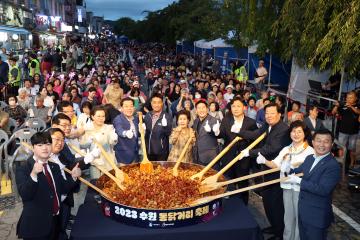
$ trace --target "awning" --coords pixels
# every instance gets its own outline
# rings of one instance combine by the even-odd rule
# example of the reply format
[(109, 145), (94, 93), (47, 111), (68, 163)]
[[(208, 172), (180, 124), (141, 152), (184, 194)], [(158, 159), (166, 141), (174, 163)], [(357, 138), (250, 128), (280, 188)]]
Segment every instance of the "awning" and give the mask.
[(19, 34), (29, 34), (31, 33), (27, 30), (23, 28), (12, 27), (0, 25), (0, 31), (11, 32)]

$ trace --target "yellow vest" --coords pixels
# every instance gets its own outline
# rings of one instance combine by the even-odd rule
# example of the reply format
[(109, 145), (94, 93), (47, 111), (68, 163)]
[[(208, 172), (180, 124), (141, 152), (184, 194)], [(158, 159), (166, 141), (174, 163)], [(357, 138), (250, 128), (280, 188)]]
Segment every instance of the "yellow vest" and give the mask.
[(236, 69), (234, 73), (235, 73), (236, 77), (237, 80), (241, 82), (246, 81), (248, 80), (248, 76), (246, 70), (247, 69), (243, 66), (240, 66), (242, 67)]
[[(38, 60), (37, 59), (33, 59), (29, 64), (30, 73), (29, 76), (32, 77), (35, 75), (33, 74), (40, 74), (40, 64)], [(31, 65), (32, 62), (35, 62), (36, 66), (35, 65), (35, 70), (32, 74), (31, 68), (32, 70)]]
[[(21, 74), (20, 70), (17, 65), (13, 65), (15, 66), (10, 66), (9, 73), (9, 82), (11, 85), (12, 86), (20, 86)], [(12, 77), (11, 73), (13, 69), (17, 69), (18, 71), (18, 73), (16, 79), (13, 80), (13, 75)]]

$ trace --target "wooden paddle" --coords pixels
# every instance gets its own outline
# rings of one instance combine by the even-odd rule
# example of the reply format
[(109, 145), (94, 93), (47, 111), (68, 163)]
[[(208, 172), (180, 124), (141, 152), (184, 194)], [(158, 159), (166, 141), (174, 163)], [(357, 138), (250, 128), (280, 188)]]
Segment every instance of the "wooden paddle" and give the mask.
[[(92, 184), (88, 181), (81, 177), (77, 178), (82, 182), (89, 187), (93, 188), (96, 191), (102, 195), (109, 199), (111, 199), (109, 195), (108, 195), (103, 191), (94, 185)], [(31, 145), (25, 142), (21, 142), (21, 145), (26, 148), (32, 151), (33, 151), (33, 149)], [(65, 167), (64, 170), (66, 172), (70, 174), (71, 176), (72, 171), (69, 169)], [(57, 164), (54, 161), (50, 160), (48, 161)]]
[[(237, 156), (222, 169), (216, 174), (209, 177), (203, 180), (201, 184), (205, 184), (210, 185), (217, 183), (218, 180), (220, 176), (221, 176), (231, 167), (238, 161), (243, 158), (243, 154), (242, 152)], [(254, 147), (261, 141), (265, 138), (266, 134), (266, 132), (263, 133), (263, 134), (256, 139), (253, 143), (248, 146), (245, 150), (250, 150)]]
[[(262, 187), (274, 184), (288, 180), (291, 177), (287, 176), (289, 177), (284, 177), (277, 179), (265, 182), (251, 186), (236, 190), (220, 194), (214, 196), (210, 196), (198, 199), (188, 204), (191, 206), (193, 206), (201, 204), (220, 198), (225, 197), (243, 192), (256, 189)], [(296, 176), (303, 176), (303, 173), (298, 173), (300, 174), (296, 174)]]
[(151, 173), (154, 171), (153, 164), (148, 160), (146, 148), (145, 139), (145, 131), (143, 127), (143, 115), (141, 111), (139, 113), (138, 111), (139, 123), (139, 128), (141, 140), (141, 144), (143, 156), (143, 159), (140, 164), (140, 171), (144, 173)]
[[(280, 168), (272, 168), (274, 169), (270, 169), (263, 171), (251, 174), (233, 179), (226, 181), (222, 182), (218, 182), (214, 184), (210, 185), (201, 185), (199, 189), (199, 190), (201, 194), (212, 191), (214, 190), (230, 184), (242, 181), (253, 178), (276, 172), (280, 171)], [(301, 162), (297, 162), (291, 165), (294, 167), (297, 167), (303, 163)]]
[(119, 169), (119, 168), (116, 164), (112, 158), (106, 151), (102, 145), (95, 139), (93, 139), (93, 143), (98, 147), (101, 152), (102, 155), (105, 159), (110, 165), (114, 170), (115, 172), (115, 177), (121, 181), (122, 182), (129, 182), (130, 180), (129, 176), (126, 173)]
[(232, 142), (217, 155), (208, 165), (199, 172), (190, 177), (191, 180), (196, 180), (194, 179), (202, 180), (203, 177), (206, 172), (211, 169), (211, 167), (215, 165), (219, 159), (220, 159), (230, 150), (233, 145), (241, 139), (240, 137), (236, 137)]
[(192, 138), (190, 137), (186, 143), (181, 153), (180, 154), (179, 158), (178, 158), (174, 167), (173, 168), (173, 176), (178, 176), (178, 168), (186, 153), (191, 142), (192, 142)]
[[(97, 168), (104, 174), (114, 181), (120, 189), (124, 191), (126, 188), (122, 185), (123, 181), (121, 179), (117, 178), (111, 174), (104, 168), (101, 166), (97, 164), (92, 165), (95, 166)], [(84, 153), (78, 148), (74, 145), (69, 143), (67, 145), (77, 153), (82, 156), (84, 157), (86, 154)]]

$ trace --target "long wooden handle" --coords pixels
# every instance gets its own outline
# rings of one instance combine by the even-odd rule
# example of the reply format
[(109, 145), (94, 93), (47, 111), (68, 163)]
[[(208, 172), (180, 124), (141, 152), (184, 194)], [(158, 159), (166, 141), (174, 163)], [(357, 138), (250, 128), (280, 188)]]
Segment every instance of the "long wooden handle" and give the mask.
[[(124, 190), (125, 188), (121, 183), (120, 179), (117, 178), (111, 174), (104, 168), (101, 166), (97, 164), (93, 165), (97, 168), (104, 174), (114, 181), (120, 189)], [(84, 157), (86, 154), (82, 152), (79, 148), (72, 144), (67, 143), (69, 144), (67, 145), (80, 155)]]
[(261, 176), (272, 173), (280, 171), (280, 168), (272, 168), (274, 169), (270, 169), (263, 171), (255, 173), (240, 177), (226, 181), (222, 182), (219, 182), (217, 185), (217, 187), (221, 187), (227, 185), (238, 182), (253, 178)]
[(143, 115), (141, 111), (139, 113), (138, 111), (139, 125), (139, 129), (141, 140), (141, 145), (143, 154), (143, 158), (142, 162), (147, 162), (149, 161), (147, 155), (146, 145), (145, 140), (145, 131), (143, 127)]
[[(107, 194), (100, 189), (83, 178), (81, 177), (78, 178), (78, 179), (85, 184), (101, 194), (102, 195), (110, 199), (111, 199)], [(29, 144), (25, 142), (21, 142), (22, 145), (26, 148), (32, 151), (33, 151), (33, 147)], [(72, 173), (72, 171), (67, 168), (63, 168), (65, 169), (63, 170), (71, 175)], [(54, 161), (50, 160), (49, 161), (54, 163), (57, 164)], [(79, 151), (83, 154), (80, 150), (79, 148)]]
[[(103, 191), (99, 188), (94, 185), (88, 181), (81, 177), (77, 178), (82, 182), (89, 187), (90, 187), (102, 195), (109, 199), (111, 199), (110, 196)], [(71, 170), (67, 169), (69, 168), (64, 168), (64, 172), (65, 171), (70, 174), (71, 174)]]
[(103, 146), (94, 138), (93, 141), (94, 144), (98, 147), (101, 152), (102, 155), (105, 159), (116, 172), (120, 170), (116, 164), (115, 165), (114, 159), (112, 159), (110, 155), (106, 152)]
[(204, 174), (214, 166), (218, 161), (220, 159), (230, 150), (232, 146), (240, 140), (243, 139), (237, 136), (238, 137), (234, 138), (232, 142), (217, 155), (209, 164), (198, 173), (191, 176), (191, 179), (199, 178), (201, 180)]
[(191, 136), (186, 143), (181, 153), (180, 154), (179, 158), (178, 158), (174, 167), (172, 168), (174, 169), (178, 169), (178, 168), (186, 153), (189, 146), (192, 141), (192, 140)]
[[(230, 162), (222, 169), (216, 174), (218, 178), (219, 177), (222, 175), (229, 169), (239, 160), (243, 158), (243, 154), (242, 152)], [(265, 138), (266, 134), (266, 132), (260, 136), (244, 150), (251, 150), (253, 148), (260, 142)]]
[[(207, 197), (202, 198), (194, 201), (193, 203), (194, 205), (197, 204), (214, 200), (220, 198), (225, 197), (243, 192), (256, 189), (262, 187), (274, 184), (288, 180), (291, 177), (287, 176), (289, 177), (284, 177), (277, 179), (265, 182), (247, 187), (232, 191), (228, 192), (213, 196)], [(303, 176), (303, 173), (299, 173), (295, 175), (298, 176)]]

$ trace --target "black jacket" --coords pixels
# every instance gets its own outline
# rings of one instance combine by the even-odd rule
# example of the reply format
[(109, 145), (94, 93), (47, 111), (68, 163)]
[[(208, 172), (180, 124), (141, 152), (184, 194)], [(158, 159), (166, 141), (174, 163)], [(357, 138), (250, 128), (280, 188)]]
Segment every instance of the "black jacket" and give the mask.
[[(250, 151), (250, 157), (256, 158), (259, 152), (268, 160), (273, 160), (285, 146), (287, 146), (291, 143), (289, 131), (289, 127), (285, 123), (280, 120), (278, 123), (271, 127), (270, 134), (268, 131), (269, 127), (270, 126), (266, 124), (261, 128), (255, 131), (250, 131), (241, 129), (239, 136), (248, 139), (254, 140), (258, 138), (263, 132), (268, 132), (263, 141), (262, 141)], [(264, 176), (264, 180), (266, 181), (278, 178), (280, 177), (279, 173), (275, 173), (273, 174), (269, 174)], [(263, 170), (269, 169), (268, 167), (262, 166)]]
[[(44, 173), (39, 173), (37, 182), (33, 181), (30, 175), (35, 162), (32, 156), (27, 161), (17, 166), (16, 173), (16, 182), (19, 194), (21, 196), (23, 204), (23, 209), (17, 225), (17, 235), (21, 238), (35, 238), (47, 236), (50, 232), (50, 228), (53, 220), (53, 200), (54, 196), (45, 176)], [(55, 184), (56, 190), (60, 205), (62, 204), (60, 198), (62, 194), (67, 194), (80, 183), (78, 181), (74, 182), (71, 176), (66, 180), (62, 177), (60, 169), (57, 164), (49, 162), (48, 164), (50, 168)]]
[[(240, 136), (240, 134), (231, 132), (231, 129), (234, 123), (234, 118), (232, 114), (227, 114), (224, 118), (221, 123), (220, 130), (220, 137), (224, 139), (224, 147), (228, 146), (237, 136)], [(236, 143), (227, 153), (223, 158), (224, 159), (223, 163), (227, 163), (233, 159), (235, 157), (252, 142), (251, 139), (248, 139), (244, 138)], [(245, 116), (243, 120), (243, 124), (242, 125), (241, 130), (244, 130), (253, 131), (258, 129), (255, 120)], [(243, 167), (247, 168), (248, 167), (248, 163), (249, 162), (244, 159), (239, 161), (241, 165), (247, 165)]]

